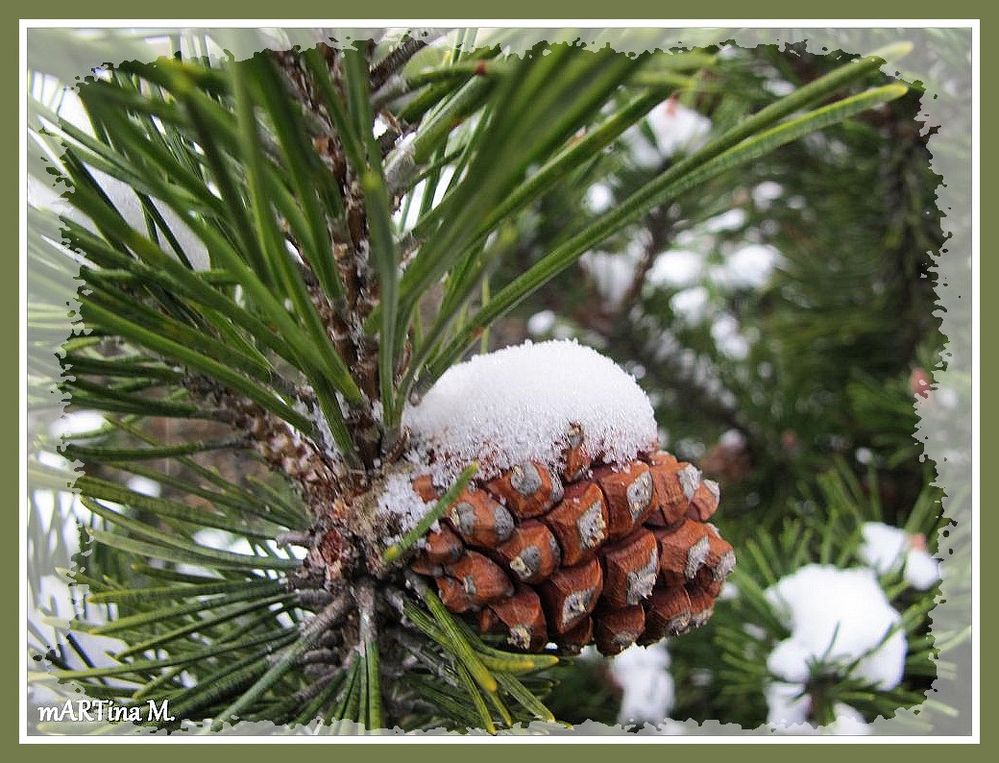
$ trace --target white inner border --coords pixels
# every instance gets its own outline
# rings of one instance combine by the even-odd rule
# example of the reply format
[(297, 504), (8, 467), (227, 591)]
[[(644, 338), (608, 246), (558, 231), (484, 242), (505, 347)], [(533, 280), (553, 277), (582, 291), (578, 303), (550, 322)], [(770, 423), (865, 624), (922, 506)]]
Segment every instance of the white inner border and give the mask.
[[(422, 736), (350, 737), (339, 740), (351, 744), (576, 744), (580, 743), (623, 744), (875, 744), (980, 743), (980, 499), (980, 51), (980, 20), (940, 19), (524, 19), (59, 19), (21, 19), (19, 23), (19, 309), (19, 373), (21, 382), (19, 420), (19, 580), (27, 580), (26, 540), (27, 536), (27, 304), (27, 30), (33, 28), (183, 28), (192, 26), (245, 28), (264, 27), (306, 28), (323, 27), (391, 27), (420, 26), (528, 28), (618, 28), (641, 27), (670, 28), (708, 27), (803, 28), (817, 27), (866, 28), (970, 28), (972, 32), (972, 273), (973, 310), (972, 321), (972, 517), (973, 521), (972, 568), (972, 734), (968, 736), (811, 736), (785, 735), (685, 736), (679, 737), (626, 734), (610, 736), (571, 735), (561, 736)], [(19, 742), (23, 744), (190, 744), (248, 744), (336, 743), (337, 738), (304, 736), (118, 736), (96, 737), (84, 735), (27, 736), (27, 628), (27, 593), (23, 583), (19, 587)]]

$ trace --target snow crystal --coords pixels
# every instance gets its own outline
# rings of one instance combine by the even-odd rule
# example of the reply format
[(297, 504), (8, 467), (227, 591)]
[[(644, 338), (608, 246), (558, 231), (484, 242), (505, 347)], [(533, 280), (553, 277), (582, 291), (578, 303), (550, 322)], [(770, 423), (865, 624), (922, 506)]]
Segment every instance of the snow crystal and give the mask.
[(766, 591), (766, 597), (791, 633), (789, 638), (777, 645), (768, 659), (768, 668), (776, 677), (799, 684), (808, 678), (811, 663), (819, 662), (844, 664), (859, 660), (851, 675), (870, 682), (881, 689), (892, 689), (902, 680), (907, 645), (903, 631), (896, 628), (886, 640), (886, 634), (900, 623), (900, 616), (887, 599), (872, 569), (863, 568), (843, 569), (827, 565), (811, 564), (780, 580)]
[(660, 642), (649, 647), (631, 646), (613, 658), (610, 665), (611, 674), (623, 692), (618, 718), (618, 722), (623, 724), (649, 722), (655, 724), (662, 723), (674, 705), (675, 697), (675, 687), (673, 679), (669, 672), (670, 658), (664, 644)]
[(919, 590), (928, 590), (940, 580), (938, 563), (917, 540), (902, 529), (877, 522), (866, 522), (862, 527), (863, 541), (857, 553), (863, 562), (880, 574), (884, 574), (903, 568), (903, 577), (909, 585)]
[(633, 378), (611, 360), (574, 341), (555, 340), (538, 343), (531, 342), (479, 356), (449, 369), (417, 405), (406, 408), (403, 423), (409, 428), (413, 447), (411, 458), (418, 463), (429, 463), (436, 483), (447, 484), (473, 459), (480, 463), (480, 478), (487, 478), (524, 461), (537, 461), (559, 469), (572, 427), (581, 426), (585, 451), (610, 463), (621, 463), (634, 459), (638, 453), (657, 446), (657, 427), (649, 400)]

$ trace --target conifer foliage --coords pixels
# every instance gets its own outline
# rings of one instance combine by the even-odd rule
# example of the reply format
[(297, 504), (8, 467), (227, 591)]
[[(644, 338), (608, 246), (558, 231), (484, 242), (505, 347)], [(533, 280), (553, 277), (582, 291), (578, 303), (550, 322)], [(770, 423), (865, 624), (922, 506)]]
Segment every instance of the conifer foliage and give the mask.
[[(46, 158), (35, 170), (65, 186), (65, 211), (32, 207), (31, 258), (38, 265), (32, 316), (36, 326), (57, 325), (61, 303), (46, 283), (79, 273), (79, 330), (63, 346), (61, 387), (72, 409), (102, 412), (101, 424), (66, 441), (61, 454), (84, 465), (77, 475), (46, 457), (29, 464), (36, 487), (79, 492), (82, 552), (68, 575), (88, 592), (62, 641), (34, 634), (54, 678), (89, 695), (140, 707), (166, 699), (176, 720), (146, 719), (169, 730), (208, 719), (216, 732), (237, 719), (300, 726), (317, 720), (337, 734), (397, 727), (501, 730), (525, 722), (582, 720), (564, 694), (586, 673), (541, 640), (530, 653), (445, 606), (435, 587), (409, 569), (430, 525), (350, 522), (413, 457), (407, 414), (467, 354), (502, 344), (517, 315), (539, 311), (593, 253), (671, 218), (693, 199), (702, 218), (727, 184), (821, 130), (882, 113), (907, 91), (878, 72), (887, 53), (829, 62), (782, 97), (738, 98), (746, 71), (711, 49), (627, 54), (544, 43), (520, 56), (470, 44), (450, 49), (409, 38), (392, 44), (330, 42), (307, 50), (267, 51), (242, 61), (179, 57), (126, 62), (98, 71), (77, 89), (86, 120), (68, 118), (43, 98), (31, 103), (32, 138)], [(714, 675), (708, 718), (781, 690), (751, 654), (791, 637), (787, 617), (764, 591), (786, 568), (850, 557), (859, 527), (846, 499), (830, 522), (805, 518), (806, 533), (746, 533), (733, 513), (735, 555), (751, 560), (733, 579), (742, 595), (728, 619), (692, 641), (685, 671), (704, 663), (699, 647), (718, 637), (726, 669)], [(620, 165), (659, 111), (679, 100), (713, 114), (713, 127), (700, 139), (656, 167)], [(844, 656), (845, 680), (826, 692), (827, 671), (783, 684), (823, 686), (822, 723), (860, 692), (868, 716), (914, 700), (910, 691), (876, 694)], [(627, 363), (656, 326), (601, 323), (602, 307), (573, 329), (583, 341), (608, 336), (608, 353)], [(598, 172), (617, 178), (613, 202), (588, 215), (559, 212)], [(441, 515), (486, 463), (455, 470), (424, 496), (431, 519)], [(772, 442), (759, 411), (710, 402), (700, 410), (720, 411), (758, 443)], [(718, 450), (709, 475), (752, 479), (753, 460)], [(914, 534), (935, 529), (930, 496), (920, 494)], [(921, 598), (898, 621), (917, 636), (926, 612)], [(861, 407), (874, 391), (859, 378), (846, 394)], [(850, 472), (821, 484), (834, 499), (844, 496)], [(654, 298), (639, 286), (621, 297), (630, 308)], [(104, 656), (87, 652), (98, 635), (116, 640)], [(767, 485), (763, 498), (775, 507), (788, 486)], [(925, 649), (909, 656), (919, 670), (932, 672)], [(738, 629), (739, 617), (766, 624), (764, 631)]]

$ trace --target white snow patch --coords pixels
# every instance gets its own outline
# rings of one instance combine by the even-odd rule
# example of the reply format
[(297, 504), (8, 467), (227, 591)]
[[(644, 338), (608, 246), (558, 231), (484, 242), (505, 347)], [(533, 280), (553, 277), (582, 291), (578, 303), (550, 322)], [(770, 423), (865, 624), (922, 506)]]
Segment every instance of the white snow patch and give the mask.
[(697, 112), (673, 100), (668, 100), (649, 114), (648, 121), (656, 137), (660, 149), (664, 156), (669, 156), (680, 151), (691, 151), (703, 144), (711, 128), (711, 120)]
[(810, 723), (811, 699), (803, 691), (801, 684), (780, 682), (771, 682), (766, 686), (764, 694), (768, 705), (768, 724), (778, 732), (800, 734), (814, 734), (820, 731), (832, 735), (866, 735), (871, 733), (870, 727), (859, 711), (846, 703), (838, 702), (833, 705), (834, 722), (820, 729)]
[(691, 286), (702, 273), (703, 265), (703, 259), (701, 255), (693, 251), (681, 250), (669, 250), (659, 254), (654, 261), (646, 276), (646, 283), (654, 287), (669, 287), (680, 288)]
[(806, 724), (810, 708), (810, 701), (807, 695), (803, 694), (803, 687), (800, 683), (770, 682), (765, 689), (765, 697), (768, 707), (768, 724), (779, 727)]
[(131, 476), (127, 481), (127, 487), (137, 493), (153, 497), (159, 497), (161, 494), (161, 486), (158, 482), (140, 475)]
[(583, 429), (583, 447), (590, 455), (611, 463), (624, 463), (657, 445), (657, 428), (651, 403), (634, 378), (613, 362), (592, 349), (568, 340), (555, 340), (538, 343), (526, 343), (477, 357), (448, 369), (417, 406), (408, 406), (403, 423), (409, 428), (413, 445), (410, 457), (418, 463), (429, 464), (436, 484), (448, 484), (472, 460), (480, 462), (479, 478), (487, 478), (522, 462), (537, 461), (560, 470), (571, 427), (578, 426)]
[(906, 533), (903, 529), (876, 522), (866, 522), (862, 527), (863, 541), (858, 551), (861, 560), (880, 574), (884, 574), (902, 569), (904, 578), (908, 584), (919, 590), (927, 590), (937, 583), (940, 578), (938, 561), (933, 558), (916, 538)]
[(739, 323), (735, 317), (728, 313), (723, 313), (714, 320), (711, 326), (710, 332), (719, 350), (724, 354), (737, 360), (744, 360), (749, 354), (749, 343), (740, 331)]
[(744, 209), (738, 208), (734, 208), (715, 216), (707, 220), (702, 224), (701, 228), (708, 233), (716, 233), (736, 230), (744, 226), (748, 218), (748, 214)]
[(731, 601), (739, 598), (739, 589), (735, 584), (729, 580), (724, 583), (717, 598), (718, 601)]
[(673, 678), (668, 671), (670, 658), (664, 644), (660, 642), (649, 647), (631, 646), (613, 658), (610, 664), (611, 674), (623, 693), (617, 722), (624, 724), (649, 722), (655, 724), (662, 723), (674, 705), (675, 699), (675, 687)]
[(628, 146), (634, 162), (640, 169), (656, 169), (663, 163), (663, 156), (658, 148), (649, 142), (637, 125), (624, 132), (621, 138)]
[(639, 167), (647, 169), (658, 168), (665, 159), (681, 151), (689, 152), (697, 149), (704, 143), (711, 129), (712, 124), (710, 120), (697, 112), (671, 99), (657, 107), (648, 115), (647, 121), (655, 139), (655, 145), (650, 144), (639, 124), (635, 125), (623, 133), (622, 140), (629, 147), (633, 159)]
[(826, 728), (827, 732), (834, 735), (846, 736), (871, 735), (871, 728), (859, 711), (844, 702), (834, 703), (833, 710), (836, 720)]
[(738, 429), (732, 428), (723, 433), (719, 439), (719, 444), (725, 447), (740, 450), (746, 446), (747, 440), (745, 435)]
[(596, 251), (584, 253), (580, 261), (581, 265), (596, 285), (597, 290), (610, 306), (617, 306), (628, 292), (634, 282), (637, 268), (641, 255), (640, 247), (633, 246), (620, 253), (609, 253)]
[[(412, 489), (412, 480), (417, 471), (405, 470), (391, 474), (384, 480), (377, 504), (377, 513), (382, 516), (393, 515), (398, 518), (401, 533), (404, 533), (416, 525), (431, 507)], [(393, 542), (398, 538), (390, 538), (387, 545)]]
[(608, 210), (612, 206), (614, 199), (613, 192), (609, 185), (605, 183), (595, 183), (588, 188), (585, 195), (585, 203), (588, 209), (595, 214), (600, 214)]
[(940, 579), (939, 562), (928, 554), (926, 550), (918, 548), (912, 548), (907, 552), (903, 578), (914, 588), (921, 590), (926, 590), (934, 586)]
[(901, 559), (902, 554), (908, 544), (906, 534), (904, 530), (878, 522), (868, 522), (863, 524), (861, 530), (863, 541), (857, 553), (864, 563), (876, 570), (879, 574), (884, 574), (892, 570)]
[(770, 277), (780, 258), (778, 251), (770, 245), (756, 244), (748, 244), (728, 257), (723, 267), (714, 269), (712, 273), (713, 280), (720, 285), (732, 288), (757, 288), (765, 284)]
[[(859, 660), (851, 674), (887, 691), (901, 683), (907, 646), (903, 631), (897, 628), (901, 618), (887, 599), (873, 570), (866, 568), (841, 569), (830, 565), (811, 564), (782, 579), (766, 591), (766, 597), (791, 633), (790, 637), (776, 646), (768, 659), (768, 668), (775, 677), (794, 683), (802, 683), (809, 677), (811, 664), (819, 662), (840, 666)], [(893, 627), (891, 635), (884, 638)]]
[(791, 83), (785, 80), (779, 79), (765, 81), (763, 87), (772, 94), (778, 97), (784, 97), (794, 92), (795, 86)]
[(709, 295), (707, 289), (702, 286), (698, 286), (685, 289), (673, 295), (670, 301), (671, 308), (677, 316), (692, 324), (700, 323), (706, 317), (709, 301)]
[(53, 422), (50, 427), (50, 432), (55, 438), (70, 437), (100, 429), (107, 423), (103, 415), (96, 411), (85, 411), (67, 412), (61, 417)]
[(534, 314), (528, 319), (527, 326), (528, 332), (533, 336), (548, 335), (554, 327), (556, 322), (556, 316), (553, 310), (543, 310)]
[(751, 195), (756, 206), (762, 210), (768, 209), (773, 201), (780, 197), (783, 193), (783, 188), (779, 183), (772, 181), (765, 181), (752, 188)]

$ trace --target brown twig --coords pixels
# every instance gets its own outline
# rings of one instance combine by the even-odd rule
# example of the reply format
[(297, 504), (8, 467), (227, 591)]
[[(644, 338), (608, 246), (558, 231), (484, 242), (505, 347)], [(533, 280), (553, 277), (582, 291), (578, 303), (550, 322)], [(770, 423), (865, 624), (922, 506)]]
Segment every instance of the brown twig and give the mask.
[(376, 91), (395, 73), (405, 66), (413, 56), (429, 44), (425, 39), (417, 39), (410, 36), (405, 39), (372, 68), (370, 72), (371, 88), (372, 92)]

